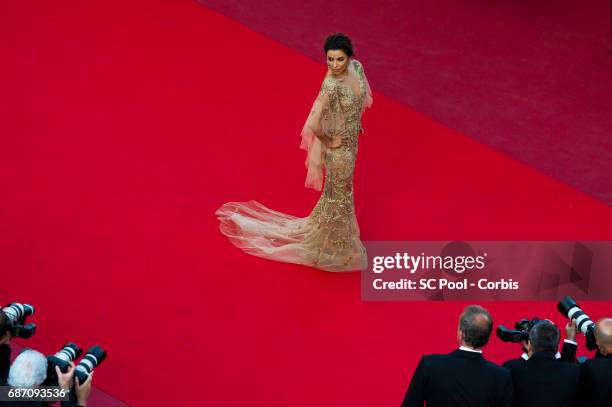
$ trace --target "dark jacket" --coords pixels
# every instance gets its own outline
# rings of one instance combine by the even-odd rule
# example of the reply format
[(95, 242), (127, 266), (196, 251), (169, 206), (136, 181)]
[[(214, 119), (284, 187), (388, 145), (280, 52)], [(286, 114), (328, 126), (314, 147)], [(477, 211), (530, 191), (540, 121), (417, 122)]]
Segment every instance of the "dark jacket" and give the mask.
[(580, 405), (586, 407), (608, 407), (612, 406), (612, 356), (608, 355), (607, 357), (602, 357), (588, 360), (580, 365), (581, 377), (579, 391)]
[(511, 373), (514, 388), (513, 395), (513, 405), (523, 407), (563, 407), (576, 406), (578, 386), (580, 377), (580, 371), (578, 365), (556, 359), (554, 352), (538, 352), (533, 355), (523, 364), (505, 364)]
[(426, 401), (428, 407), (510, 407), (512, 403), (512, 385), (510, 376), (507, 370), (484, 359), (481, 353), (472, 352), (461, 350), (456, 350), (447, 355), (429, 355), (422, 358), (415, 372), (402, 404), (405, 407), (422, 407)]
[[(571, 363), (575, 363), (576, 361), (577, 345), (573, 343), (567, 342), (564, 341), (561, 352), (560, 356), (560, 360)], [(526, 363), (527, 359), (521, 356), (521, 357), (514, 359), (509, 360), (503, 363), (503, 367), (509, 369), (517, 368), (517, 365), (522, 365)]]

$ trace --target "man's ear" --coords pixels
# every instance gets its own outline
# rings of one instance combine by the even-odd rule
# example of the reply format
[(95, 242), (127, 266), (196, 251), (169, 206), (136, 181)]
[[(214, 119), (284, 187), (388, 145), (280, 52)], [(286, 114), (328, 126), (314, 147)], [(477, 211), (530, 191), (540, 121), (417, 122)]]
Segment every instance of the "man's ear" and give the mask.
[(601, 354), (605, 354), (605, 347), (601, 346), (600, 342), (596, 339), (595, 340), (595, 341), (597, 348)]

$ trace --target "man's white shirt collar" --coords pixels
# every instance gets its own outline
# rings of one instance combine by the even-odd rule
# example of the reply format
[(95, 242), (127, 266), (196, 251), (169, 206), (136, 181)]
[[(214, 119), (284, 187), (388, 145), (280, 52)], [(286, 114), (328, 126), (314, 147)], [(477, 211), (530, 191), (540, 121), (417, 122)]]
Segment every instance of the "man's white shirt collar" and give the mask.
[(459, 349), (460, 350), (471, 352), (478, 353), (482, 353), (482, 350), (477, 350), (462, 346), (460, 346)]
[[(523, 353), (521, 356), (524, 360), (528, 360), (529, 358), (528, 354), (527, 353)], [(555, 355), (556, 360), (561, 358), (561, 355), (558, 351)]]

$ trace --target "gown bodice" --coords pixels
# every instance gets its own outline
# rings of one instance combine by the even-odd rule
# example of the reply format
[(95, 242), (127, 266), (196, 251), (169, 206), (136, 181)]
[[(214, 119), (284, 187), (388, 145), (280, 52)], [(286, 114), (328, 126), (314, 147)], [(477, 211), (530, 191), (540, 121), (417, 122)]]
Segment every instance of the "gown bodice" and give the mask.
[[(361, 65), (357, 60), (351, 60), (353, 70), (349, 69), (348, 75), (340, 80), (330, 76), (326, 77), (321, 88), (321, 93), (327, 96), (328, 102), (323, 108), (321, 121), (322, 125), (322, 140), (329, 146), (351, 148), (357, 148), (358, 136), (361, 129), (361, 118), (367, 89)], [(334, 144), (334, 139), (337, 134), (341, 136)]]

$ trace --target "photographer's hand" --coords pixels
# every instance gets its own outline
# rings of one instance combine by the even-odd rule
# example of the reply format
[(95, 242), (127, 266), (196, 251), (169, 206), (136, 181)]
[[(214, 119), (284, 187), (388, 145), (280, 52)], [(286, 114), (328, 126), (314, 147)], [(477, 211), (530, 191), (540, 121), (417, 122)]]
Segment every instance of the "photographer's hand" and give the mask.
[(91, 391), (92, 379), (94, 371), (92, 371), (89, 375), (86, 381), (82, 384), (80, 384), (78, 377), (74, 379), (76, 382), (75, 391), (77, 399), (77, 405), (80, 406), (85, 407), (86, 403)]
[(576, 323), (574, 319), (573, 319), (567, 323), (565, 328), (566, 334), (566, 339), (570, 340), (574, 342), (576, 341), (577, 330)]
[(58, 378), (58, 383), (61, 388), (65, 390), (70, 390), (72, 386), (74, 375), (75, 367), (74, 363), (70, 362), (70, 366), (66, 373), (62, 373), (59, 366), (55, 366), (55, 370)]

